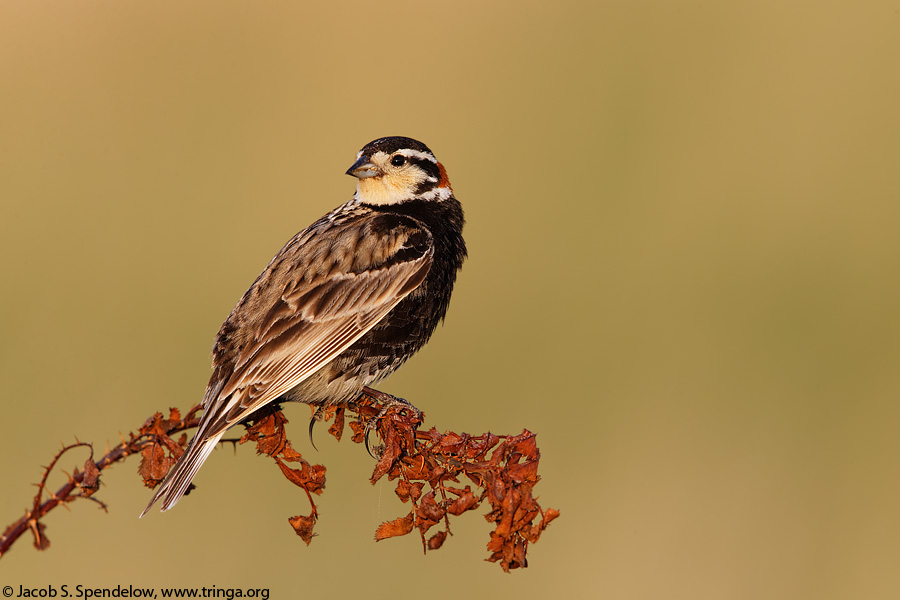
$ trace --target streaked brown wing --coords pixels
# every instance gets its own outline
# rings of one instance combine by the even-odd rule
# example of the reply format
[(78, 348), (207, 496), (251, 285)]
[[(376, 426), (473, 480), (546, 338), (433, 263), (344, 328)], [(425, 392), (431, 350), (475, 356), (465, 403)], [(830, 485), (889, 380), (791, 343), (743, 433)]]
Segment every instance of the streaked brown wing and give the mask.
[[(390, 312), (399, 302), (422, 283), (430, 269), (434, 249), (431, 234), (412, 219), (390, 215), (369, 215), (342, 224), (332, 225), (324, 237), (306, 232), (293, 240), (273, 260), (229, 318), (240, 322), (229, 329), (227, 320), (223, 330), (241, 340), (234, 355), (218, 358), (225, 365), (216, 365), (219, 381), (211, 381), (205, 406), (203, 433), (208, 436), (216, 435), (295, 387), (354, 343)], [(240, 320), (241, 307), (255, 298), (268, 298), (254, 308), (258, 318)], [(334, 263), (323, 269), (321, 262), (333, 259)], [(320, 248), (322, 238), (327, 241), (327, 248)]]

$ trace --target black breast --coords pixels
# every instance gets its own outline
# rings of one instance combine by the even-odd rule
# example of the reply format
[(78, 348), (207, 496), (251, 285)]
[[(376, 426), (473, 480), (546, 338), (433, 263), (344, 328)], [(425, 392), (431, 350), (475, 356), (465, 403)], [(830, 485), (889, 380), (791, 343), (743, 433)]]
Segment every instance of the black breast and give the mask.
[(435, 246), (432, 266), (423, 284), (403, 300), (380, 322), (342, 354), (342, 358), (354, 364), (357, 369), (362, 368), (383, 377), (395, 369), (424, 345), (446, 313), (457, 274), (467, 254), (462, 232), (464, 221), (462, 206), (452, 197), (443, 201), (411, 200), (398, 205), (372, 207), (380, 213), (395, 214), (413, 218), (431, 233)]

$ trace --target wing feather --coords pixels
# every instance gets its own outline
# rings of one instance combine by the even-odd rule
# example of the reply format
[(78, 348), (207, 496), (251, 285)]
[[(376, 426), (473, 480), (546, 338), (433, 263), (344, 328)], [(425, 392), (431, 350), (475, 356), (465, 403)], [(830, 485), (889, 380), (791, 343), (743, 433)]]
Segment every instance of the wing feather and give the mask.
[(430, 232), (413, 219), (396, 215), (363, 213), (344, 220), (324, 218), (294, 238), (274, 258), (231, 313), (219, 332), (214, 350), (213, 372), (203, 404), (204, 412), (198, 432), (159, 488), (144, 513), (161, 497), (163, 510), (170, 508), (183, 496), (200, 466), (226, 429), (293, 389), (356, 342), (424, 281), (432, 264), (434, 245)]
[[(298, 310), (282, 319), (282, 323), (267, 329), (265, 339), (259, 341), (248, 357), (226, 382), (218, 394), (220, 399), (230, 399), (220, 407), (214, 407), (212, 412), (225, 412), (228, 416), (220, 426), (225, 429), (248, 416), (254, 411), (291, 390), (354, 343), (390, 312), (415, 286), (407, 285), (412, 281), (422, 282), (430, 264), (430, 253), (417, 261), (404, 263), (382, 270), (366, 273), (322, 286), (321, 294), (308, 294), (298, 305)], [(261, 395), (237, 393), (251, 387), (263, 388)], [(327, 296), (334, 296), (341, 301), (329, 301)]]

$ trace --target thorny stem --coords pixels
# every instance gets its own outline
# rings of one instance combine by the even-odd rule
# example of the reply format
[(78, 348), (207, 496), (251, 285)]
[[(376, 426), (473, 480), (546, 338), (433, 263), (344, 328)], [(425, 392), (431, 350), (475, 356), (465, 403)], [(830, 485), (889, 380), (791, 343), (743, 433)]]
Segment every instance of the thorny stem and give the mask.
[[(491, 510), (484, 517), (495, 526), (487, 546), (490, 562), (498, 562), (504, 571), (525, 567), (528, 544), (537, 542), (549, 523), (560, 515), (556, 509), (542, 509), (532, 494), (532, 487), (540, 481), (537, 471), (540, 454), (534, 433), (524, 429), (519, 435), (469, 434), (420, 429), (423, 413), (386, 394), (366, 388), (356, 401), (330, 412), (335, 421), (328, 433), (340, 440), (343, 429), (345, 407), (357, 416), (349, 423), (354, 443), (364, 443), (370, 431), (375, 430), (383, 442), (370, 480), (373, 484), (383, 477), (398, 481), (396, 492), (402, 502), (411, 501), (410, 515), (380, 524), (375, 534), (376, 541), (407, 534), (418, 528), (424, 551), (439, 549), (450, 534), (450, 515), (456, 516), (489, 503)], [(78, 440), (60, 450), (44, 470), (32, 507), (0, 536), (0, 558), (25, 531), (31, 530), (38, 550), (49, 547), (42, 520), (52, 509), (81, 497), (93, 500), (105, 509), (105, 504), (90, 496), (98, 489), (100, 472), (133, 454), (141, 454), (143, 458), (139, 472), (148, 488), (159, 484), (184, 450), (186, 435), (177, 441), (171, 436), (198, 427), (200, 406), (193, 407), (183, 419), (177, 409), (171, 409), (167, 419), (159, 412), (96, 462), (91, 445)], [(257, 442), (257, 453), (272, 457), (287, 480), (304, 489), (313, 513), (289, 518), (290, 526), (309, 545), (318, 514), (311, 494), (320, 494), (325, 487), (325, 466), (309, 464), (291, 445), (283, 426), (288, 422), (278, 406), (271, 406), (244, 423), (248, 434), (230, 443)], [(46, 491), (48, 478), (66, 452), (82, 446), (92, 449), (83, 470), (76, 469), (65, 484), (52, 494)], [(459, 487), (463, 476), (481, 490)], [(426, 538), (427, 531), (442, 522), (444, 528)], [(285, 463), (301, 463), (298, 469)]]
[[(92, 445), (84, 442), (76, 442), (61, 449), (45, 469), (36, 494), (31, 510), (26, 511), (25, 515), (6, 529), (0, 539), (0, 557), (4, 556), (21, 535), (30, 529), (35, 536), (35, 543), (39, 548), (42, 535), (38, 522), (57, 506), (64, 505), (79, 496), (75, 492), (83, 482), (85, 471), (78, 471), (63, 485), (45, 501), (41, 502), (50, 473), (63, 455), (74, 448), (87, 447), (91, 449), (91, 458), (94, 458)], [(129, 441), (124, 440), (93, 464), (101, 471), (114, 464), (122, 461), (130, 455), (139, 453), (147, 446), (155, 442), (152, 435), (148, 435), (132, 436)], [(178, 433), (197, 427), (200, 419), (194, 416), (199, 410), (199, 405), (190, 410), (187, 417), (172, 433)]]

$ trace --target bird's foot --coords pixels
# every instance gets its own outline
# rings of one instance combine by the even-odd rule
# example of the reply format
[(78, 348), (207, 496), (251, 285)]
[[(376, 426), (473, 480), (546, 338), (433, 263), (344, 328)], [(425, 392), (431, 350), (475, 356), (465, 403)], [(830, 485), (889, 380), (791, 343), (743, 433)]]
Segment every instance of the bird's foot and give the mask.
[(381, 405), (381, 409), (377, 415), (371, 418), (366, 422), (365, 433), (365, 445), (368, 453), (374, 458), (369, 442), (369, 436), (376, 428), (378, 421), (386, 415), (390, 410), (394, 409), (398, 412), (411, 414), (413, 419), (420, 422), (422, 418), (422, 411), (406, 400), (365, 386), (364, 393), (377, 400)]

